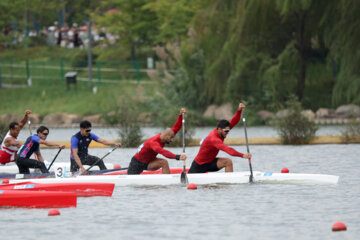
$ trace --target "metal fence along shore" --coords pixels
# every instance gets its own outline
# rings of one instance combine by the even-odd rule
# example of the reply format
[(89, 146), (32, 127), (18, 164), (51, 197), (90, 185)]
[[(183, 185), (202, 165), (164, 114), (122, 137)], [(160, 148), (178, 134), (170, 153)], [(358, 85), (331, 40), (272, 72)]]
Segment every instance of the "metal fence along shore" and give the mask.
[[(31, 84), (31, 80), (59, 80), (65, 84), (66, 82), (66, 73), (71, 72), (77, 72), (77, 81), (89, 81), (89, 77), (88, 62), (84, 60), (49, 60), (44, 61), (34, 60), (30, 60), (0, 59), (0, 87), (25, 87)], [(148, 68), (147, 61), (94, 61), (92, 69), (92, 81), (99, 84), (104, 83), (118, 83), (121, 81), (125, 81), (137, 83), (141, 82), (143, 83), (150, 80), (147, 72), (155, 69)]]

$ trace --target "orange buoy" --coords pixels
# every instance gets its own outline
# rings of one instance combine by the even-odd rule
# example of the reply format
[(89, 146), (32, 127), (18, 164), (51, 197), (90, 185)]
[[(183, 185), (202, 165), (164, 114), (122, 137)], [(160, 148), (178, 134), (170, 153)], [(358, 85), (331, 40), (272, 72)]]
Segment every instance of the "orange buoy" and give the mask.
[(3, 179), (2, 184), (9, 184), (9, 179)]
[(287, 168), (282, 168), (281, 173), (289, 173), (289, 169)]
[(347, 229), (346, 225), (342, 222), (335, 222), (332, 227), (332, 231), (346, 231)]
[(191, 184), (188, 184), (187, 189), (192, 190), (196, 190), (197, 189), (197, 185), (193, 183), (189, 183)]
[(122, 167), (118, 164), (116, 164), (112, 167), (115, 169), (120, 169)]
[(56, 209), (51, 209), (50, 211), (49, 209), (48, 216), (55, 216), (60, 215), (60, 212)]

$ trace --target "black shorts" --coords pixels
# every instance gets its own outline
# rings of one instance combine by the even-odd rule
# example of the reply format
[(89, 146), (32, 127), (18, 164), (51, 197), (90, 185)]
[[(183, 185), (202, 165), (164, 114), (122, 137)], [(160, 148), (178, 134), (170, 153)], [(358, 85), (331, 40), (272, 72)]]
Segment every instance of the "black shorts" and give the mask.
[(137, 175), (141, 173), (145, 170), (147, 170), (148, 164), (143, 163), (139, 161), (134, 157), (133, 157), (129, 165), (127, 173), (129, 175)]
[(193, 161), (188, 173), (198, 173), (213, 172), (221, 170), (217, 167), (217, 164), (218, 158), (216, 158), (210, 163), (203, 164), (201, 165), (199, 164), (195, 161)]
[[(100, 158), (95, 156), (89, 155), (85, 155), (87, 156), (82, 156), (81, 155), (80, 160), (83, 165), (86, 165), (93, 166), (94, 164), (99, 167), (100, 170), (105, 170), (107, 169), (102, 159), (101, 161)], [(71, 164), (70, 168), (71, 170), (71, 172), (77, 172), (79, 169), (80, 168), (76, 162), (72, 157), (70, 160)]]

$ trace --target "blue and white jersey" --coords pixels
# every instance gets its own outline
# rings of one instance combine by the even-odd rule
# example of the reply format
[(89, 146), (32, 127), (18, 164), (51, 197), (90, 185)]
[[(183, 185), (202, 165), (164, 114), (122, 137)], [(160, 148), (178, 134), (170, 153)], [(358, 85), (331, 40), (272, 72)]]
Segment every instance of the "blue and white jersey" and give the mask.
[(88, 155), (88, 147), (92, 140), (96, 141), (100, 138), (98, 136), (92, 133), (91, 132), (89, 136), (82, 136), (80, 130), (78, 133), (71, 137), (71, 153), (70, 158), (73, 159), (74, 159), (72, 152), (72, 149), (78, 149), (78, 155), (80, 158), (84, 157)]

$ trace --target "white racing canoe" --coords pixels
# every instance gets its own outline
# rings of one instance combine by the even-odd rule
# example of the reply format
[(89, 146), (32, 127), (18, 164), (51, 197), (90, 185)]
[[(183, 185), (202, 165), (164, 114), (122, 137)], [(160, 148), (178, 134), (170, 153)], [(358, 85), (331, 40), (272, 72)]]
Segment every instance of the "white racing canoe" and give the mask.
[[(9, 163), (11, 164), (4, 165), (0, 165), (0, 173), (5, 174), (14, 174), (19, 173), (19, 170), (16, 164), (14, 163)], [(69, 170), (70, 172), (70, 161), (68, 162), (56, 162), (51, 166), (50, 171), (56, 171), (57, 168), (65, 166), (68, 172)], [(107, 168), (108, 169), (113, 169), (114, 165), (115, 164), (109, 163), (105, 163), (105, 165)], [(42, 172), (38, 169), (30, 169), (30, 173), (39, 173)], [(99, 168), (98, 166), (94, 166), (93, 165), (92, 170), (99, 170)], [(46, 167), (48, 168), (50, 164), (50, 162), (45, 162)], [(88, 165), (84, 165), (85, 169), (86, 168), (90, 167)]]
[[(24, 181), (29, 181), (37, 183), (77, 183), (90, 182), (113, 183), (117, 186), (135, 186), (158, 185), (180, 185), (180, 174), (150, 174), (148, 175), (110, 175), (82, 176), (63, 178), (49, 178), (27, 179), (14, 179), (10, 180), (10, 183), (16, 183)], [(290, 184), (337, 184), (340, 176), (317, 174), (287, 173), (267, 173), (254, 171), (253, 174), (253, 179), (254, 183)], [(249, 183), (249, 172), (233, 172), (231, 173), (219, 172), (214, 173), (196, 174), (187, 174), (189, 183), (194, 183), (199, 185), (214, 184), (240, 184)]]

